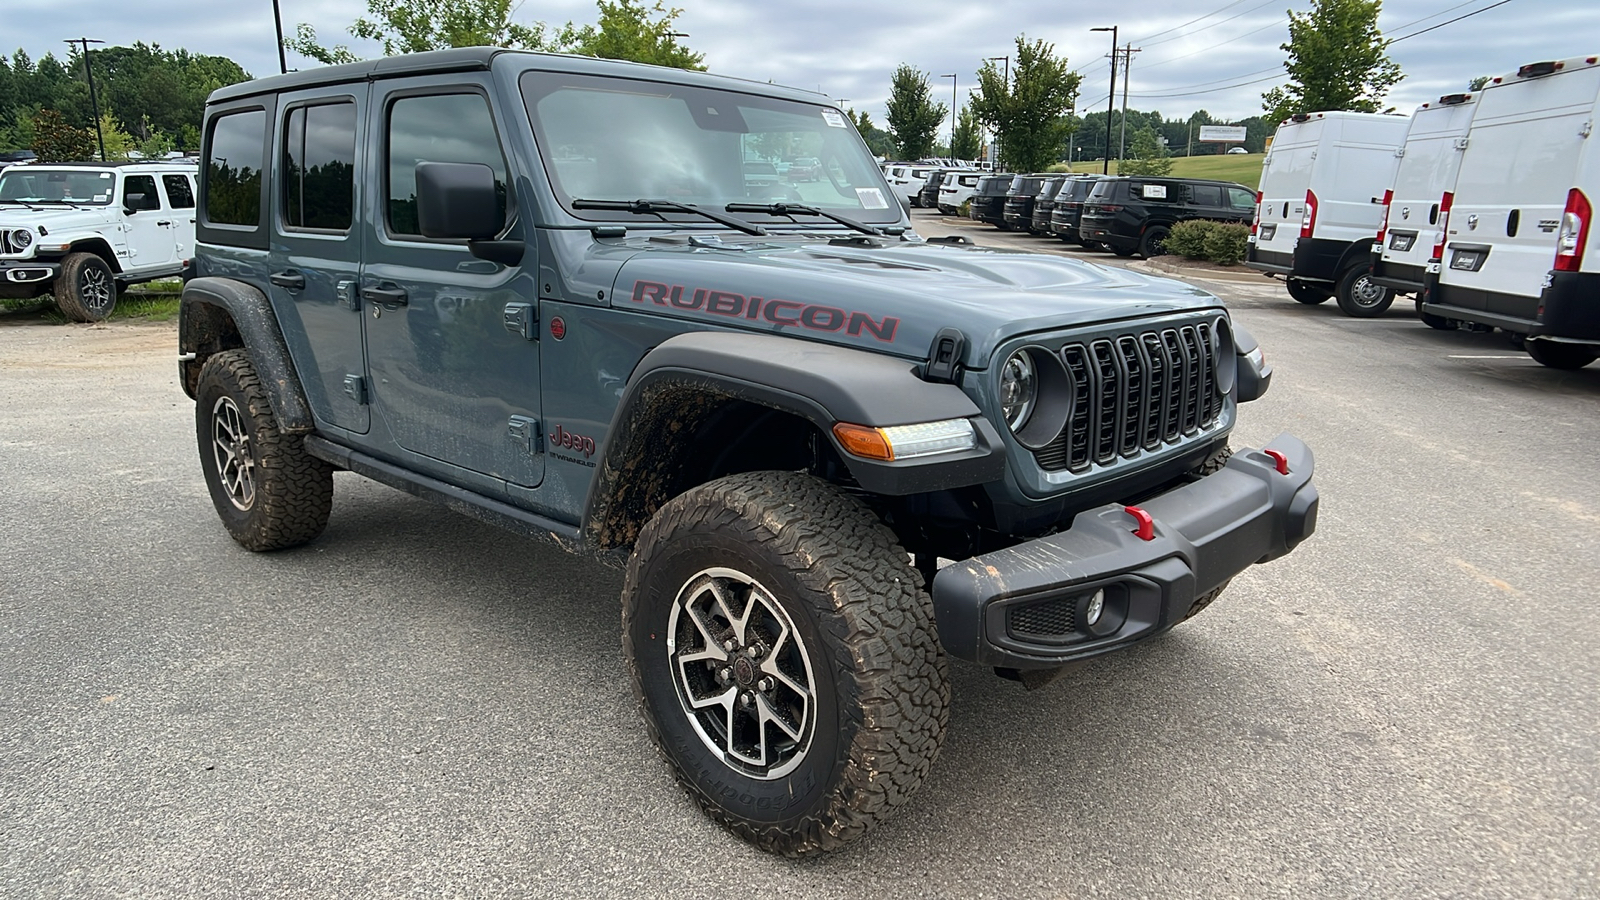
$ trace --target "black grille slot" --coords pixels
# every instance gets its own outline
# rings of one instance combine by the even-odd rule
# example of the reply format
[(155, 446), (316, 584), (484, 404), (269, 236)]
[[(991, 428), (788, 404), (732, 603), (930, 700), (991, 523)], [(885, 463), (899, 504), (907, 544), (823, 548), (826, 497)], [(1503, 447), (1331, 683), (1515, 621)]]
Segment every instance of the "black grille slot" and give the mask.
[(1072, 634), (1075, 629), (1075, 612), (1076, 602), (1074, 598), (1060, 598), (1009, 608), (1008, 613), (1008, 631), (1019, 639), (1046, 637), (1057, 638)]
[(1093, 464), (1110, 465), (1120, 458), (1131, 459), (1192, 438), (1214, 425), (1223, 411), (1224, 397), (1218, 392), (1213, 363), (1216, 351), (1215, 328), (1206, 323), (1126, 334), (1065, 345), (1060, 352), (1072, 381), (1073, 401), (1071, 415), (1060, 436), (1034, 453), (1037, 463), (1047, 471), (1087, 472)]
[(12, 237), (13, 232), (10, 230), (0, 229), (0, 253), (9, 254), (16, 254), (21, 252), (20, 248), (16, 247)]

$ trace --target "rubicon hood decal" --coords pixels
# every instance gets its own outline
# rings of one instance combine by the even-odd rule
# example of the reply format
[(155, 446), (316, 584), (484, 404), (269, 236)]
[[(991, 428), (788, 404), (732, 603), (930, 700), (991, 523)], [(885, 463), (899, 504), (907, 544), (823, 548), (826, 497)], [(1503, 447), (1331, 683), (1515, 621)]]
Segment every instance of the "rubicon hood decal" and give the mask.
[(880, 341), (892, 344), (900, 320), (892, 316), (875, 317), (864, 312), (848, 310), (833, 306), (775, 298), (766, 298), (701, 287), (690, 289), (680, 285), (641, 280), (633, 282), (631, 301), (706, 313), (737, 319), (741, 318), (827, 333), (842, 332), (853, 337), (868, 335)]

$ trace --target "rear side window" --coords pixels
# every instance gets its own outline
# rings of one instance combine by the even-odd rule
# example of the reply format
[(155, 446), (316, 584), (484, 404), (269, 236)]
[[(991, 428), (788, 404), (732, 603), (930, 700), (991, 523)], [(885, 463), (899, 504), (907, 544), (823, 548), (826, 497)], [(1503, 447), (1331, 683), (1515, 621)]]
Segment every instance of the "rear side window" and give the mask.
[(1203, 206), (1218, 207), (1222, 206), (1222, 188), (1217, 185), (1190, 185), (1190, 200), (1193, 204)]
[(502, 217), (506, 210), (507, 186), (507, 168), (486, 98), (476, 93), (451, 94), (398, 98), (390, 107), (387, 128), (387, 226), (392, 236), (421, 238), (417, 215), (415, 168), (422, 161), (484, 164), (493, 169)]
[(176, 174), (162, 175), (162, 181), (165, 188), (170, 206), (174, 209), (186, 209), (193, 208), (195, 204), (192, 184), (186, 175)]
[(1099, 200), (1103, 200), (1110, 199), (1113, 195), (1116, 187), (1120, 182), (1108, 180), (1099, 180), (1094, 186), (1089, 194), (1090, 199)]
[(260, 200), (266, 123), (265, 110), (252, 110), (217, 117), (213, 122), (207, 168), (205, 207), (206, 218), (213, 224), (256, 227), (260, 222), (261, 208)]
[(353, 217), (356, 110), (352, 102), (297, 107), (288, 113), (284, 134), (283, 159), (284, 223), (286, 227), (323, 230), (346, 231), (351, 227)]
[(129, 175), (124, 178), (123, 187), (124, 206), (129, 209), (144, 210), (157, 210), (161, 208), (161, 201), (154, 176), (148, 175)]
[(1253, 210), (1256, 204), (1255, 196), (1246, 189), (1233, 187), (1228, 187), (1230, 205), (1237, 209)]

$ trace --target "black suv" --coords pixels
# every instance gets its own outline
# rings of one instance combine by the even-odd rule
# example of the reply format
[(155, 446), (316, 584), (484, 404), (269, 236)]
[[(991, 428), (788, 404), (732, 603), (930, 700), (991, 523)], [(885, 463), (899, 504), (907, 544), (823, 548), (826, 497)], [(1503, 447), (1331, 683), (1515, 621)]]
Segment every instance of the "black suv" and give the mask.
[(995, 225), (999, 227), (1005, 227), (1004, 215), (1006, 202), (1012, 186), (1020, 177), (1012, 174), (991, 175), (980, 179), (970, 200), (969, 213), (970, 219)]
[(1038, 235), (1050, 235), (1050, 223), (1057, 195), (1066, 182), (1077, 176), (1059, 175), (1046, 178), (1034, 201), (1029, 232)]
[(1096, 183), (1104, 177), (1098, 174), (1067, 179), (1053, 198), (1049, 231), (1065, 242), (1082, 244), (1079, 229), (1082, 207)]
[(938, 168), (930, 172), (917, 194), (918, 206), (924, 209), (936, 209), (938, 205), (939, 192), (946, 174), (958, 170), (946, 168)]
[(1079, 229), (1081, 241), (1101, 243), (1121, 257), (1137, 254), (1147, 257), (1163, 254), (1164, 241), (1174, 223), (1190, 219), (1251, 223), (1255, 210), (1255, 193), (1242, 185), (1227, 182), (1164, 177), (1118, 176), (1103, 179), (1096, 183), (1084, 204)]
[(1016, 179), (1004, 202), (1000, 227), (1004, 230), (1030, 230), (1032, 223), (1032, 211), (1035, 200), (1046, 183), (1052, 176), (1040, 173), (1020, 176)]
[[(1203, 611), (1240, 571), (1287, 554), (1314, 530), (1318, 503), (1310, 449), (1285, 433), (1258, 450), (1228, 445), (1243, 405), (1267, 390), (1271, 368), (1219, 299), (1189, 285), (1068, 259), (918, 237), (861, 137), (825, 95), (696, 72), (573, 56), (465, 48), (324, 67), (231, 85), (212, 94), (204, 116), (196, 268), (183, 292), (178, 333), (181, 386), (193, 398), (200, 473), (223, 528), (247, 550), (274, 551), (315, 540), (335, 514), (347, 531), (362, 515), (332, 506), (336, 470), (347, 470), (527, 537), (625, 569), (619, 607), (621, 663), (557, 675), (564, 689), (613, 674), (628, 678), (647, 733), (691, 796), (717, 821), (762, 848), (799, 857), (843, 846), (906, 803), (937, 758), (950, 713), (950, 656), (1037, 688), (1075, 662), (1133, 646)], [(771, 201), (767, 172), (740, 166), (746, 153), (792, 141), (823, 163), (799, 201)], [(429, 565), (440, 549), (421, 543), (371, 565)], [(308, 556), (286, 555), (276, 569), (308, 573)], [(599, 770), (560, 774), (576, 790)], [(1131, 677), (1124, 667), (1098, 670), (1097, 680)], [(536, 655), (537, 638), (505, 636)]]

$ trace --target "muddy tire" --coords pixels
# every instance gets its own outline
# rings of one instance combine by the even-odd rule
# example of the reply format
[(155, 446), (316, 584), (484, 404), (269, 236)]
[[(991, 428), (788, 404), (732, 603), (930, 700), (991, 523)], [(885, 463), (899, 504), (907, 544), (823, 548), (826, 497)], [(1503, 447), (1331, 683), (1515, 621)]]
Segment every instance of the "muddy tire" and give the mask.
[(196, 388), (196, 427), (201, 464), (214, 507), (233, 540), (251, 551), (269, 551), (298, 546), (314, 539), (324, 530), (332, 507), (332, 467), (304, 451), (301, 436), (281, 433), (266, 394), (247, 352), (236, 348), (209, 356), (201, 369)]
[(100, 257), (91, 253), (79, 252), (69, 254), (63, 259), (53, 290), (56, 302), (63, 314), (74, 321), (87, 323), (103, 321), (114, 310), (120, 291), (110, 266)]
[(938, 755), (948, 719), (949, 692), (946, 662), (936, 638), (930, 599), (891, 532), (862, 503), (809, 476), (784, 471), (733, 475), (699, 486), (664, 505), (645, 527), (630, 559), (623, 592), (623, 639), (635, 693), (650, 736), (682, 784), (711, 818), (761, 849), (791, 857), (827, 852), (860, 836), (912, 797)]

